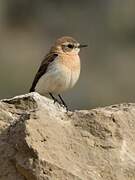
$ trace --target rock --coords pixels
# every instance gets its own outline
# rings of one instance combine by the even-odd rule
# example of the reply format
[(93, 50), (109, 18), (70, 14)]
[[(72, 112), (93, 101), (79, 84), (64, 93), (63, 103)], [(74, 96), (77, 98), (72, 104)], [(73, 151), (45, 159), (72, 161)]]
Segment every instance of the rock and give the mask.
[(135, 137), (135, 104), (125, 104), (115, 105), (103, 108), (99, 108), (91, 110), (76, 111), (67, 113), (65, 109), (54, 103), (50, 99), (43, 97), (36, 93), (25, 94), (11, 99), (7, 99), (0, 101), (0, 180), (135, 180), (135, 145), (134, 141)]

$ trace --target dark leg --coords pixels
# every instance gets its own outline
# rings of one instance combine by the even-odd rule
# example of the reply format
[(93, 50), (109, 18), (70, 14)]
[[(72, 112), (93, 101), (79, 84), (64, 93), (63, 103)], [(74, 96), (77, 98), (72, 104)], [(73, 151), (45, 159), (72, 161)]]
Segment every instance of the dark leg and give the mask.
[(49, 93), (49, 94), (54, 101), (54, 103), (58, 102), (58, 103), (60, 102), (56, 99), (58, 98), (56, 98), (51, 94), (53, 93)]
[(68, 112), (68, 108), (66, 104), (60, 94), (58, 95), (62, 103)]

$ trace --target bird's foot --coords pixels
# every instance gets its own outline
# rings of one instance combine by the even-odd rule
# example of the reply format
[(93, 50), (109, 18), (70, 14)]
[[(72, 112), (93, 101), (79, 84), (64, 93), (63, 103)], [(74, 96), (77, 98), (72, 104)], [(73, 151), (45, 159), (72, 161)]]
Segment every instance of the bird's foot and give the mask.
[(69, 110), (66, 104), (63, 99), (60, 95), (61, 94), (58, 95), (61, 101), (61, 106), (65, 108), (68, 113)]
[(61, 104), (60, 100), (59, 102), (57, 98), (52, 99), (54, 100), (54, 105), (56, 103)]
[(67, 113), (69, 110), (67, 105), (66, 104), (62, 104), (62, 105), (66, 110)]
[(55, 96), (54, 97), (52, 93), (49, 93), (49, 94), (52, 98), (54, 100), (54, 104), (57, 103), (62, 107), (66, 108), (67, 113), (69, 110), (66, 104), (60, 95), (58, 95), (60, 99), (60, 102)]
[(54, 103), (54, 104), (57, 103), (62, 107), (66, 109), (67, 113), (69, 110), (66, 104), (64, 104), (55, 98)]

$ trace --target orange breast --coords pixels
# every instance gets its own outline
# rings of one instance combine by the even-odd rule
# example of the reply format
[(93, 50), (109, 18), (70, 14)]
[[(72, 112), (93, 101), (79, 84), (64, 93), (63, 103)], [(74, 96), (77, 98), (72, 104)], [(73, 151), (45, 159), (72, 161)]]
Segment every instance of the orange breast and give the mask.
[(60, 55), (60, 63), (61, 63), (67, 67), (72, 71), (76, 71), (80, 70), (80, 59), (78, 55), (76, 54), (72, 54), (74, 55), (70, 54), (72, 55), (65, 54), (61, 54), (63, 55)]

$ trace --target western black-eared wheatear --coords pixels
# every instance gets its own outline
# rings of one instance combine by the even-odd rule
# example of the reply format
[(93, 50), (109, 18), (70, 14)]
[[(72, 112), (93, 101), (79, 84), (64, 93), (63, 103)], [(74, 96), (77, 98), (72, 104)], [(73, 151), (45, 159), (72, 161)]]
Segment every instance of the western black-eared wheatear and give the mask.
[(74, 38), (66, 36), (65, 36), (56, 40), (54, 44), (51, 48), (49, 52), (45, 57), (41, 64), (32, 84), (30, 91), (31, 92), (35, 91), (43, 95), (49, 94), (55, 102), (60, 102), (55, 98), (54, 94), (58, 95), (62, 104), (67, 108), (67, 106), (60, 94), (61, 93), (73, 87), (76, 83), (79, 77), (80, 73), (80, 59), (78, 54), (80, 50), (80, 48), (87, 47), (87, 45), (83, 45), (77, 42)]

